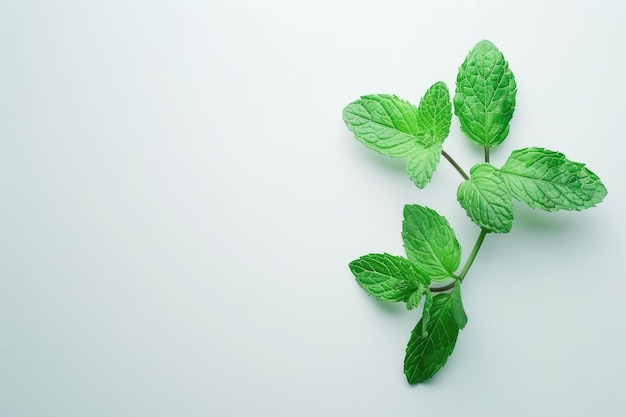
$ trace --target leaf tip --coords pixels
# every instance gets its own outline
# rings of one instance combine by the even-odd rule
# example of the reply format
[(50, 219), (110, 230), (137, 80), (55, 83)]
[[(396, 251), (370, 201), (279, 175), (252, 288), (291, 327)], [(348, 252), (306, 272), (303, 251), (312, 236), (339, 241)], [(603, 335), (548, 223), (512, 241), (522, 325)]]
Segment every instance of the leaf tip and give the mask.
[(475, 44), (474, 49), (479, 48), (487, 49), (491, 49), (498, 50), (498, 49), (494, 43), (487, 39), (483, 39), (476, 43), (476, 46)]

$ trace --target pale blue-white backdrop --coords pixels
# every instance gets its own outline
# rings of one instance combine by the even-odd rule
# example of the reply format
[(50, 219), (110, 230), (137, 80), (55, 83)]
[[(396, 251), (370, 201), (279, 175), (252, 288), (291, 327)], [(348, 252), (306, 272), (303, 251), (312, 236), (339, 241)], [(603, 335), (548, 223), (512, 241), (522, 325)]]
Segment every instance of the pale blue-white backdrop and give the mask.
[[(200, 416), (444, 416), (616, 415), (626, 407), (623, 385), (626, 344), (623, 267), (624, 232), (624, 127), (626, 7), (622, 1), (460, 1), (114, 0), (105, 2), (10, 0), (0, 4), (0, 314), (0, 415), (9, 417)], [(518, 81), (517, 107), (508, 139), (491, 156), (497, 166), (516, 148), (539, 146), (561, 151), (572, 160), (586, 162), (604, 181), (610, 193), (600, 206), (581, 213), (543, 213), (515, 205), (515, 222), (509, 235), (488, 236), (463, 288), (469, 321), (448, 364), (428, 385), (408, 387), (402, 372), (404, 349), (419, 313), (373, 301), (358, 288), (346, 265), (367, 252), (403, 253), (400, 231), (404, 203), (426, 204), (449, 218), (467, 255), (478, 232), (454, 199), (460, 176), (443, 160), (427, 190), (417, 190), (404, 173), (404, 162), (377, 156), (355, 141), (342, 123), (341, 108), (365, 93), (393, 93), (416, 103), (431, 84), (441, 79), (453, 90), (456, 71), (471, 47), (485, 37), (502, 49)], [(481, 158), (481, 151), (464, 139), (455, 120), (444, 148), (467, 169)]]

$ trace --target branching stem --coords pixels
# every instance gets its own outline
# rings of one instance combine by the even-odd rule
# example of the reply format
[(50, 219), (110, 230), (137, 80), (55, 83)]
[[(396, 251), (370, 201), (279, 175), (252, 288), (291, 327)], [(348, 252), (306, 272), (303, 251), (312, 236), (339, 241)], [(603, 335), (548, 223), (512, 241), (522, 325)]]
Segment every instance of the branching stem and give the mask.
[[(461, 272), (458, 276), (454, 276), (454, 281), (440, 287), (430, 287), (430, 291), (434, 293), (447, 291), (453, 288), (457, 280), (462, 282), (474, 261), (481, 247), (485, 237), (488, 232), (484, 229), (482, 229), (467, 260)], [(449, 154), (442, 150), (442, 154), (453, 166), (465, 180), (469, 180), (470, 178), (460, 166)], [(485, 156), (485, 162), (489, 162), (489, 146), (484, 146)]]
[(459, 280), (462, 282), (467, 274), (477, 255), (488, 232), (487, 230), (482, 229), (469, 256), (462, 271), (461, 271)]

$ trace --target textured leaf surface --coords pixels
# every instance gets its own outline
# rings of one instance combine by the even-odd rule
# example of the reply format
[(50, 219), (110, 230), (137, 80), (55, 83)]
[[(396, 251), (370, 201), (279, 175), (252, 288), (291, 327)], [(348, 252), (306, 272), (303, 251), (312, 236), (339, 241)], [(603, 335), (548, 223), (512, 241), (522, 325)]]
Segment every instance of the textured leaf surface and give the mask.
[[(409, 384), (421, 383), (433, 377), (446, 362), (453, 350), (458, 336), (459, 328), (453, 316), (452, 311), (453, 295), (444, 293), (435, 296), (429, 310), (428, 319), (425, 314), (412, 331), (406, 350), (404, 365), (404, 371)], [(425, 331), (423, 320), (426, 320)]]
[(513, 198), (525, 203), (533, 208), (538, 208), (549, 211), (562, 210), (581, 210), (592, 207), (601, 202), (608, 192), (596, 174), (587, 169), (584, 164), (570, 161), (561, 153), (539, 148), (525, 148), (513, 152), (500, 171), (502, 176), (508, 187)]
[(407, 169), (409, 176), (418, 188), (422, 189), (429, 183), (441, 158), (442, 146), (440, 143), (434, 143), (425, 148), (416, 147), (408, 156)]
[(494, 147), (500, 144), (506, 137), (509, 131), (509, 124), (515, 108), (516, 84), (514, 77), (502, 53), (490, 41), (484, 40), (477, 44), (470, 52), (459, 70), (456, 82), (456, 91), (454, 99), (455, 112), (461, 122), (461, 130), (473, 141), (480, 145)]
[(433, 280), (444, 280), (452, 276), (459, 266), (461, 255), (461, 249), (454, 232), (445, 218), (429, 208), (417, 205), (406, 205), (404, 209), (404, 217), (402, 235), (408, 258), (415, 263)]
[(449, 92), (447, 86), (442, 82), (437, 82), (430, 87), (421, 100), (418, 109), (418, 115), (417, 119), (418, 127), (418, 135), (420, 135), (422, 143), (427, 146), (434, 143), (442, 144), (449, 134), (452, 116), (452, 112)]
[(343, 112), (344, 121), (349, 129), (354, 133), (355, 138), (372, 150), (394, 158), (408, 158), (407, 171), (413, 182), (420, 188), (424, 188), (430, 181), (440, 160), (443, 142), (449, 133), (452, 113), (449, 92), (444, 82), (437, 82), (429, 88), (417, 107), (395, 96), (382, 94), (365, 96), (347, 106)]
[(415, 146), (419, 144), (417, 116), (418, 118), (418, 108), (404, 100), (392, 95), (379, 94), (363, 96), (358, 100), (348, 105), (343, 112), (343, 118), (349, 130), (353, 132), (356, 139), (372, 150), (391, 157), (406, 157)]
[(474, 165), (470, 172), (471, 179), (460, 184), (457, 193), (457, 199), (472, 221), (487, 231), (499, 233), (505, 233), (510, 231), (513, 220), (513, 211), (511, 197), (506, 184), (495, 167), (486, 163)]
[(424, 295), (426, 293), (430, 294), (427, 287), (423, 285), (420, 285), (417, 290), (410, 294), (406, 302), (406, 306), (408, 310), (411, 310), (415, 308), (419, 305), (419, 303)]
[(392, 302), (407, 301), (412, 294), (421, 287), (429, 285), (430, 281), (429, 277), (412, 262), (407, 259), (384, 253), (386, 254), (371, 254), (363, 256), (349, 264), (350, 269), (354, 275), (358, 284), (371, 296), (379, 300)]

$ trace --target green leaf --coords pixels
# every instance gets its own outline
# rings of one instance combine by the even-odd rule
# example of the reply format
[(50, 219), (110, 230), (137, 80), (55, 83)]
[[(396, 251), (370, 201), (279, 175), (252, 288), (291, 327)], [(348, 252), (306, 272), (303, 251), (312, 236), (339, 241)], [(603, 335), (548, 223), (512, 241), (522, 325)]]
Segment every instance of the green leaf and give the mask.
[(417, 119), (418, 127), (418, 134), (420, 135), (422, 143), (427, 146), (434, 143), (442, 144), (449, 134), (452, 115), (451, 105), (449, 92), (445, 83), (438, 82), (432, 85), (421, 100), (418, 109)]
[(470, 171), (471, 179), (465, 181), (458, 186), (457, 197), (460, 204), (466, 211), (471, 220), (485, 230), (498, 233), (506, 233), (510, 231), (513, 220), (513, 211), (511, 197), (506, 184), (495, 167), (487, 163), (482, 163), (474, 166)]
[(412, 262), (404, 258), (384, 253), (385, 254), (371, 254), (363, 256), (349, 264), (349, 268), (354, 275), (358, 284), (371, 296), (379, 300), (391, 302), (407, 301), (412, 294), (421, 287), (430, 285), (430, 278)]
[(538, 208), (549, 211), (564, 210), (583, 210), (594, 206), (602, 201), (607, 194), (607, 190), (596, 174), (587, 169), (584, 164), (570, 161), (561, 153), (534, 147), (514, 151), (500, 170), (501, 175), (507, 184), (513, 198), (525, 203), (532, 208)]
[(463, 307), (461, 293), (461, 284), (458, 280), (455, 282), (455, 286), (451, 294), (452, 299), (451, 310), (452, 315), (459, 329), (462, 329), (466, 326), (468, 319)]
[(417, 107), (395, 96), (382, 94), (365, 96), (347, 106), (343, 112), (344, 121), (349, 129), (354, 133), (356, 139), (369, 148), (381, 154), (396, 158), (408, 158), (407, 171), (413, 182), (420, 188), (424, 188), (430, 181), (440, 160), (442, 149), (442, 144), (449, 133), (451, 120), (451, 104), (448, 90), (444, 82), (438, 82), (429, 88)]
[(412, 293), (411, 293), (406, 302), (406, 306), (408, 310), (411, 310), (417, 307), (418, 305), (425, 293), (430, 293), (430, 291), (428, 291), (428, 287), (424, 286), (425, 285), (420, 285), (417, 290), (416, 290)]
[(418, 133), (418, 109), (413, 105), (393, 95), (379, 94), (363, 96), (358, 100), (348, 105), (343, 112), (343, 118), (349, 130), (353, 132), (356, 139), (372, 150), (394, 158), (407, 157), (412, 149), (421, 142)]
[(427, 291), (426, 294), (423, 309), (421, 321), (422, 321), (422, 337), (428, 337), (428, 331), (427, 326), (430, 321), (430, 314), (433, 303), (433, 296), (431, 291)]
[(414, 149), (409, 155), (408, 158), (407, 169), (409, 176), (418, 188), (423, 189), (430, 181), (435, 171), (440, 159), (442, 151), (442, 145), (439, 143), (434, 143), (427, 147)]
[(408, 259), (414, 262), (433, 280), (444, 280), (453, 276), (460, 263), (461, 249), (454, 232), (445, 218), (429, 208), (417, 205), (405, 205), (404, 210), (404, 218), (402, 230), (402, 235)]
[[(444, 293), (435, 296), (429, 310), (429, 316), (424, 315), (412, 331), (406, 350), (404, 365), (404, 371), (409, 384), (421, 383), (433, 377), (446, 362), (453, 350), (458, 336), (459, 328), (452, 314), (453, 295)], [(425, 332), (423, 320), (425, 323)]]
[(514, 77), (502, 53), (490, 41), (484, 40), (478, 43), (469, 53), (459, 70), (456, 82), (456, 93), (454, 99), (455, 113), (459, 118), (462, 130), (469, 139), (482, 146), (494, 147), (500, 144), (506, 137), (509, 131), (509, 124), (515, 108), (516, 84)]

